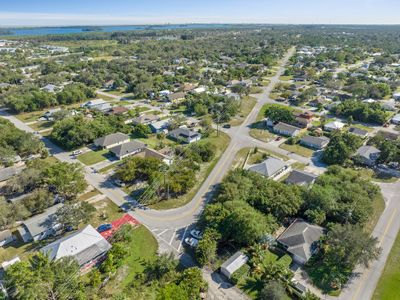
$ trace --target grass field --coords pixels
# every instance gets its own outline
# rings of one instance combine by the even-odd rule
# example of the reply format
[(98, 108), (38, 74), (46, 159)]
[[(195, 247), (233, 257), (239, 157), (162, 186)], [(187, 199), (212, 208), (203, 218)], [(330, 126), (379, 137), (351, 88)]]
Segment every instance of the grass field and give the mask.
[(374, 300), (399, 300), (400, 298), (400, 250), (400, 233), (399, 233), (394, 243), (382, 274), (380, 278), (372, 298)]
[(29, 126), (36, 131), (39, 131), (47, 129), (51, 129), (54, 123), (53, 122), (45, 121), (39, 121), (35, 123), (30, 125)]
[(196, 143), (212, 142), (211, 143), (216, 146), (216, 154), (214, 159), (210, 162), (202, 165), (201, 169), (197, 175), (197, 180), (195, 185), (189, 192), (184, 195), (180, 197), (158, 202), (158, 203), (151, 205), (151, 208), (162, 210), (176, 208), (182, 206), (191, 201), (203, 183), (207, 178), (219, 160), (221, 156), (227, 147), (230, 141), (230, 137), (224, 133), (220, 132), (219, 136), (216, 136), (216, 133), (213, 133), (213, 136), (202, 140)]
[(228, 123), (232, 126), (237, 126), (243, 123), (243, 122), (248, 115), (252, 110), (254, 107), (256, 103), (256, 99), (254, 97), (250, 97), (246, 96), (248, 97), (243, 97), (241, 104), (240, 110), (237, 116), (236, 116)]
[[(116, 275), (107, 283), (103, 290), (107, 294), (106, 299), (111, 299), (112, 296), (123, 290), (128, 289), (130, 284), (135, 281), (135, 276), (144, 272), (144, 262), (155, 260), (158, 247), (157, 242), (149, 230), (144, 226), (138, 226), (133, 233), (133, 238), (129, 245), (128, 244), (129, 251), (122, 263), (122, 267), (119, 268)], [(155, 293), (156, 291), (148, 287), (146, 292)], [(155, 297), (148, 297), (151, 299), (155, 299)]]
[(109, 150), (107, 149), (102, 149), (104, 150), (94, 151), (90, 151), (86, 153), (80, 155), (76, 158), (81, 162), (84, 163), (84, 164), (89, 166), (107, 159), (107, 155), (109, 152)]
[(232, 166), (233, 168), (242, 167), (244, 166), (244, 163), (247, 157), (247, 165), (250, 165), (255, 164), (261, 162), (267, 158), (269, 156), (275, 157), (281, 159), (285, 161), (289, 160), (289, 157), (280, 154), (263, 148), (258, 148), (256, 153), (254, 152), (254, 148), (246, 147), (247, 148), (243, 148), (237, 152)]
[(282, 81), (289, 81), (293, 79), (293, 76), (289, 75), (291, 76), (283, 76), (285, 75), (279, 77), (281, 78), (278, 78)]
[(283, 143), (278, 147), (280, 148), (290, 152), (292, 152), (305, 157), (310, 157), (313, 155), (314, 151), (310, 149), (297, 144), (293, 145), (287, 144), (288, 143)]

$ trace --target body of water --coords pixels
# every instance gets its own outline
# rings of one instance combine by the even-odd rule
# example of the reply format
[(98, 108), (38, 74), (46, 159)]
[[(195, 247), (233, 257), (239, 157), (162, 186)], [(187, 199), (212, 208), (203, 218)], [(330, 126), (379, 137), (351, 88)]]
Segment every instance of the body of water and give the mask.
[(70, 34), (88, 32), (107, 32), (122, 31), (145, 30), (157, 30), (180, 29), (196, 29), (219, 28), (225, 28), (232, 27), (232, 25), (224, 24), (183, 24), (181, 25), (177, 24), (171, 25), (140, 25), (118, 26), (89, 26), (57, 27), (41, 27), (19, 28), (0, 28), (9, 31), (11, 36), (21, 36), (44, 35), (48, 35), (52, 34), (56, 35), (63, 34)]

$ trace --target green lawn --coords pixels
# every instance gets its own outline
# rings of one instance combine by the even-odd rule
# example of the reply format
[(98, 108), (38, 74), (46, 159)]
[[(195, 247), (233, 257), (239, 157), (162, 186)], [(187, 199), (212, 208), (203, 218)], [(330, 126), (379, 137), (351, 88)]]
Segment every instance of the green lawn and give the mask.
[(107, 159), (107, 155), (109, 152), (109, 150), (107, 149), (102, 149), (104, 150), (94, 151), (90, 151), (86, 153), (82, 154), (77, 157), (78, 160), (86, 165), (92, 165), (96, 163), (100, 162), (106, 159)]
[(365, 130), (369, 132), (371, 132), (375, 129), (359, 124), (352, 124), (349, 126), (358, 128), (364, 130)]
[[(158, 139), (156, 134), (152, 134), (147, 137), (148, 138), (143, 138), (132, 135), (132, 138), (139, 140), (144, 143), (148, 145), (149, 147), (154, 149), (158, 149), (161, 141)], [(176, 145), (177, 143), (168, 138), (166, 138), (162, 141), (164, 145), (165, 146), (172, 145)]]
[(151, 208), (161, 210), (170, 209), (180, 207), (190, 202), (197, 192), (198, 190), (214, 168), (223, 153), (226, 149), (230, 141), (230, 137), (226, 134), (220, 132), (219, 136), (216, 136), (216, 133), (213, 133), (211, 137), (206, 138), (196, 143), (201, 143), (210, 142), (217, 147), (216, 154), (214, 159), (210, 162), (202, 165), (201, 169), (197, 175), (197, 180), (195, 185), (189, 192), (184, 195), (180, 197), (158, 202), (158, 203), (151, 205)]
[(106, 173), (111, 170), (115, 168), (120, 164), (122, 163), (119, 160), (118, 162), (111, 164), (99, 170), (100, 173)]
[(229, 123), (231, 126), (237, 126), (243, 123), (243, 122), (248, 115), (252, 110), (257, 102), (255, 98), (246, 96), (245, 98), (244, 96), (241, 102), (241, 105), (239, 113), (233, 118), (231, 120)]
[(272, 140), (275, 136), (275, 135), (271, 133), (266, 129), (257, 128), (253, 128), (249, 130), (249, 135), (254, 138), (260, 140), (264, 142), (268, 142)]
[(398, 233), (397, 237), (394, 243), (382, 274), (380, 278), (372, 298), (374, 300), (400, 300), (400, 237), (400, 233)]
[(282, 81), (289, 81), (293, 79), (293, 76), (289, 75), (291, 76), (280, 76), (279, 80), (280, 79)]
[(80, 195), (78, 199), (82, 201), (85, 201), (95, 196), (100, 194), (100, 192), (98, 190), (94, 188), (94, 189), (81, 195)]
[(30, 125), (30, 127), (36, 131), (39, 131), (47, 129), (51, 129), (54, 123), (53, 122), (45, 121), (39, 121), (35, 123)]
[(272, 151), (262, 148), (258, 148), (256, 153), (254, 152), (254, 148), (246, 147), (247, 148), (243, 148), (237, 152), (232, 166), (234, 168), (243, 167), (246, 159), (247, 159), (247, 164), (250, 165), (254, 164), (259, 163), (266, 159), (270, 156), (275, 157), (286, 161), (290, 159), (288, 157)]
[[(144, 272), (144, 263), (155, 259), (158, 248), (157, 242), (149, 230), (144, 226), (139, 226), (134, 231), (132, 240), (129, 245), (129, 250), (128, 254), (122, 262), (122, 266), (118, 269), (117, 273), (107, 284), (104, 288), (106, 295), (105, 299), (111, 299), (113, 295), (114, 295), (121, 291), (128, 289), (130, 284), (135, 281), (135, 276)], [(146, 292), (155, 293), (155, 291), (148, 287)], [(153, 299), (154, 297), (149, 298)]]
[(18, 237), (17, 240), (5, 246), (1, 247), (0, 248), (0, 263), (10, 260), (17, 256), (21, 259), (26, 256), (27, 253), (30, 249), (34, 245), (30, 243), (26, 244), (22, 241), (22, 239), (16, 229), (11, 231)]
[(292, 152), (305, 157), (310, 157), (313, 155), (314, 151), (310, 149), (297, 144), (293, 145), (291, 145), (286, 143), (282, 143), (279, 147), (287, 151)]

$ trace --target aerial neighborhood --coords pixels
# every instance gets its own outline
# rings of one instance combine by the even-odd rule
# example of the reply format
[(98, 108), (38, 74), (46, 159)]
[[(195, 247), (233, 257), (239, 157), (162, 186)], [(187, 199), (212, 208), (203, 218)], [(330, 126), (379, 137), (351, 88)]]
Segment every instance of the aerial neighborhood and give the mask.
[[(400, 244), (396, 239), (400, 209), (399, 195), (400, 187), (400, 50), (397, 28), (380, 27), (361, 30), (357, 27), (262, 25), (237, 25), (230, 28), (149, 28), (114, 32), (89, 27), (76, 34), (3, 36), (0, 44), (0, 299), (192, 299), (368, 299), (356, 294), (362, 291), (374, 299), (400, 299), (387, 296), (394, 291), (385, 290), (386, 262), (390, 262)], [(369, 281), (369, 268), (382, 270)]]

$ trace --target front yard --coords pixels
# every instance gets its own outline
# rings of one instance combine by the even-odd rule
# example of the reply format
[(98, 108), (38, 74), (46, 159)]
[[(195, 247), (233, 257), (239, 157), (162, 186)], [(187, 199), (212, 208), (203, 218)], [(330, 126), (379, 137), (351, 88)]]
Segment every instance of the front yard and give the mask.
[(296, 144), (292, 145), (287, 143), (283, 143), (278, 147), (285, 150), (291, 152), (295, 153), (301, 156), (308, 157), (312, 157), (312, 156), (314, 152), (313, 150), (302, 146), (298, 144)]
[(233, 117), (229, 123), (232, 126), (237, 126), (243, 123), (243, 122), (252, 110), (256, 103), (257, 102), (255, 98), (247, 96), (242, 99), (239, 113), (234, 117)]
[(82, 154), (77, 157), (78, 160), (84, 164), (89, 166), (105, 160), (107, 159), (108, 155), (110, 155), (108, 149), (104, 149), (102, 150), (94, 151), (90, 151), (86, 153)]

